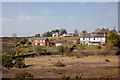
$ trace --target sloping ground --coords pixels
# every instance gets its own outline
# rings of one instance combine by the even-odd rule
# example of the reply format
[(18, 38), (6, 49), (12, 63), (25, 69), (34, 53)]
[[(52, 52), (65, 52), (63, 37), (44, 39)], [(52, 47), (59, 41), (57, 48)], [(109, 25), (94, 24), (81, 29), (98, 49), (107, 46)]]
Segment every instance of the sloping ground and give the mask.
[[(71, 77), (75, 78), (75, 75), (80, 73), (84, 75), (83, 77), (86, 78), (96, 78), (99, 74), (106, 73), (112, 75), (112, 77), (117, 78), (118, 76), (118, 67), (117, 69), (118, 63), (118, 57), (116, 56), (90, 56), (81, 58), (71, 57), (55, 56), (43, 56), (39, 57), (31, 58), (26, 58), (25, 60), (25, 64), (29, 66), (23, 69), (16, 69), (14, 68), (9, 70), (3, 69), (3, 77), (14, 77), (15, 73), (19, 72), (24, 70), (29, 72), (29, 73), (33, 74), (35, 78), (60, 78), (61, 75), (66, 74), (66, 75), (70, 74)], [(65, 67), (58, 67), (52, 66), (58, 62), (59, 61), (63, 62), (62, 63), (66, 65)], [(105, 59), (109, 59), (111, 61), (109, 62), (105, 62)]]

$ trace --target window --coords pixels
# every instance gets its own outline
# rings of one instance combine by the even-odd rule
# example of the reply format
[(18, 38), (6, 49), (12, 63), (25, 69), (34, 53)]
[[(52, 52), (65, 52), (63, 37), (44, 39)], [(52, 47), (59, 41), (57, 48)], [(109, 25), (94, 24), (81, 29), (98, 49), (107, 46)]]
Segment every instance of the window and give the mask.
[(45, 43), (42, 44), (45, 45)]
[(95, 41), (95, 38), (94, 39)]
[(90, 41), (90, 38), (89, 39)]
[(45, 40), (42, 41), (45, 42)]
[(42, 45), (42, 43), (39, 44)]
[(42, 40), (39, 41), (42, 42)]
[(82, 39), (85, 40), (85, 38)]

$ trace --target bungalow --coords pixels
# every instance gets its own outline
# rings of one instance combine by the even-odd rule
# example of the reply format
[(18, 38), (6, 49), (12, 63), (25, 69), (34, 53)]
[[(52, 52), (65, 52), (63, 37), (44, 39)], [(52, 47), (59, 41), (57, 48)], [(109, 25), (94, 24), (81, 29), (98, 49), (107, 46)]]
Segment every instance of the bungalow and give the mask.
[(47, 38), (35, 38), (34, 42), (33, 40), (33, 45), (34, 45), (37, 46), (35, 45), (45, 46), (49, 45), (49, 39)]
[(57, 32), (55, 33), (54, 34), (53, 32), (52, 37), (59, 37), (59, 33)]
[(80, 41), (82, 44), (89, 45), (98, 45), (106, 43), (106, 35), (82, 35), (84, 36), (80, 36)]
[(68, 34), (63, 34), (63, 37), (73, 37), (75, 35), (71, 33)]

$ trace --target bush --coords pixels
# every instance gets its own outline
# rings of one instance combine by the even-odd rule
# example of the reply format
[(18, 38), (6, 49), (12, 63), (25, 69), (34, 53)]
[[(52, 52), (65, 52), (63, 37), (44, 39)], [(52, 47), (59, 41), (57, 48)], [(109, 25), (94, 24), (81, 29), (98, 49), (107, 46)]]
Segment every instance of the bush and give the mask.
[(110, 62), (110, 60), (109, 59), (105, 59), (105, 62)]
[(60, 78), (64, 80), (69, 80), (70, 79), (70, 75), (68, 74), (69, 75), (65, 75), (63, 74)]
[(53, 66), (60, 67), (65, 67), (65, 63), (64, 65), (63, 63), (59, 61)]
[(83, 74), (79, 74), (74, 77), (77, 79), (81, 79), (83, 76)]
[(98, 78), (103, 79), (109, 78), (113, 77), (109, 74), (104, 73), (99, 75), (98, 74)]
[(15, 75), (16, 80), (17, 79), (22, 79), (20, 80), (26, 79), (26, 78), (30, 80), (31, 79), (33, 78), (33, 75), (25, 71), (21, 71), (23, 72), (17, 73)]
[(24, 68), (25, 66), (24, 62), (23, 64), (23, 59), (21, 58), (16, 58), (14, 66), (17, 68)]
[(2, 63), (3, 67), (4, 67), (8, 69), (12, 68), (14, 64), (12, 63), (13, 59), (11, 58), (6, 57), (2, 57)]

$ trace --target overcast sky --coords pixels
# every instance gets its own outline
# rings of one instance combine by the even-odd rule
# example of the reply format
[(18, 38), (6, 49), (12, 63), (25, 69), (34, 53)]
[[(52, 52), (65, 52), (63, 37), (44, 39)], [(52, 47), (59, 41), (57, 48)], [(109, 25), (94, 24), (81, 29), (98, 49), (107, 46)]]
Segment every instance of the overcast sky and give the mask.
[(54, 29), (59, 29), (64, 28), (66, 29), (68, 33), (72, 33), (76, 29), (80, 32), (83, 30), (88, 30), (86, 31), (90, 32), (94, 31), (97, 28), (106, 28), (113, 29), (115, 26), (117, 30), (118, 28), (118, 3), (116, 2), (17, 2), (12, 2), (6, 3), (8, 2), (3, 2), (2, 5), (2, 14), (3, 20), (0, 19), (0, 21), (3, 21), (2, 28), (2, 35), (5, 36), (11, 36), (13, 32), (14, 33), (15, 33), (19, 36), (33, 36), (37, 33), (39, 33), (41, 34), (45, 32), (50, 31)]

